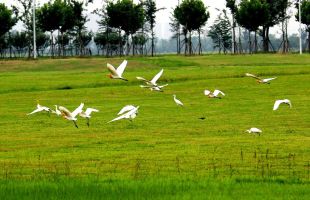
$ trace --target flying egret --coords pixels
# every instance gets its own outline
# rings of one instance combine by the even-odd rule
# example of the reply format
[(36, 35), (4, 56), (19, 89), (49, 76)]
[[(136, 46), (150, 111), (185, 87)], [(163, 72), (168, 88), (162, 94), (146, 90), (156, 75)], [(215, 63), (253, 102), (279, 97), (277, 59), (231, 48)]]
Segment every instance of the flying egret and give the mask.
[(289, 105), (290, 109), (292, 106), (291, 101), (287, 99), (282, 99), (284, 100), (276, 100), (273, 107), (273, 110), (277, 110), (279, 108), (280, 104), (284, 103), (285, 104)]
[(253, 127), (248, 130), (246, 130), (246, 132), (251, 133), (258, 134), (259, 136), (262, 132), (263, 131), (257, 128)]
[(204, 94), (210, 98), (222, 98), (218, 95), (226, 96), (225, 95), (222, 91), (216, 89), (212, 92), (208, 90), (204, 90)]
[(152, 80), (148, 80), (142, 77), (135, 77), (139, 80), (140, 80), (144, 81), (147, 85), (156, 86), (157, 86), (157, 83), (156, 83), (159, 78), (160, 78), (163, 73), (163, 68), (161, 71), (154, 76)]
[(62, 113), (58, 110), (58, 106), (56, 104), (55, 106), (55, 110), (56, 111), (52, 110), (52, 113), (54, 113), (58, 116), (60, 116)]
[(144, 88), (148, 88), (152, 91), (154, 91), (163, 92), (162, 88), (168, 86), (168, 84), (164, 84), (166, 85), (159, 85), (155, 86), (147, 85), (140, 85), (140, 87)]
[(174, 99), (175, 103), (179, 106), (184, 106), (184, 105), (181, 101), (177, 99), (175, 94), (173, 94)]
[(77, 123), (76, 124), (77, 119), (76, 117), (80, 112), (81, 114), (84, 104), (85, 103), (81, 103), (79, 107), (77, 108), (72, 112), (71, 112), (66, 108), (62, 106), (59, 106), (58, 108), (60, 111), (63, 117), (68, 120), (73, 122), (76, 128), (78, 128)]
[(277, 78), (278, 77), (268, 78), (263, 79), (255, 75), (248, 73), (244, 74), (249, 77), (251, 77), (257, 79), (257, 82), (260, 83), (266, 84), (270, 84), (270, 80), (271, 81)]
[[(128, 107), (126, 106), (121, 110), (118, 115), (119, 115), (121, 116), (119, 116), (112, 120), (106, 123), (111, 123), (111, 122), (123, 119), (129, 119), (130, 121), (136, 117), (138, 113), (139, 106), (135, 107), (130, 105)], [(121, 114), (120, 113), (125, 113), (121, 115)], [(129, 111), (130, 106), (131, 108)]]
[(83, 111), (79, 113), (80, 118), (81, 117), (86, 118), (87, 122), (86, 123), (89, 128), (89, 121), (91, 117), (91, 113), (94, 112), (99, 112), (99, 110), (92, 108), (87, 108), (85, 112)]
[(127, 65), (127, 60), (124, 60), (116, 70), (111, 64), (107, 63), (107, 66), (108, 70), (112, 73), (108, 75), (111, 79), (119, 79), (123, 80), (128, 81), (128, 80), (122, 77), (122, 75)]
[(38, 102), (37, 104), (37, 108), (30, 113), (26, 114), (29, 115), (31, 115), (35, 113), (44, 111), (50, 113), (52, 110), (49, 108), (45, 106), (41, 106)]

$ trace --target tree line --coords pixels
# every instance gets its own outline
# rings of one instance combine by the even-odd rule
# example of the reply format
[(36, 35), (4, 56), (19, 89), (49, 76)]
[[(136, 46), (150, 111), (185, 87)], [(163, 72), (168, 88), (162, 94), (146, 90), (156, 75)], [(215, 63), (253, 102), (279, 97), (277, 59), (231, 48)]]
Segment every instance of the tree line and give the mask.
[[(99, 53), (106, 56), (141, 55), (155, 55), (157, 38), (154, 31), (156, 23), (156, 13), (165, 8), (158, 8), (155, 0), (140, 0), (138, 4), (130, 0), (104, 0), (100, 8), (92, 11), (100, 17), (98, 23), (100, 28), (97, 33), (87, 32), (85, 25), (88, 19), (84, 12), (86, 6), (93, 1), (65, 0), (51, 0), (35, 9), (36, 21), (36, 40), (39, 56), (43, 55), (46, 50), (51, 57), (59, 57), (77, 55), (83, 56), (93, 54), (87, 46), (93, 37)], [(288, 8), (298, 8), (298, 0), (243, 0), (239, 1), (233, 0), (226, 0), (226, 9), (219, 11), (216, 19), (207, 30), (205, 27), (210, 17), (210, 12), (202, 0), (181, 0), (173, 10), (170, 17), (170, 24), (175, 42), (175, 51), (179, 54), (184, 53), (185, 55), (202, 54), (205, 37), (211, 38), (213, 49), (217, 49), (219, 53), (251, 53), (277, 51), (270, 39), (270, 28), (281, 23), (282, 40), (280, 44), (282, 53), (288, 52), (290, 48), (289, 37), (287, 33), (288, 21), (290, 17)], [(10, 55), (10, 57), (27, 53), (28, 58), (32, 56), (33, 44), (33, 17), (32, 1), (26, 0), (17, 0), (16, 4), (9, 8), (4, 3), (0, 3), (0, 53), (2, 57)], [(304, 31), (308, 33), (308, 49), (310, 53), (310, 0), (301, 0), (301, 21), (305, 26)], [(12, 31), (12, 27), (19, 21), (23, 21), (25, 31)], [(299, 13), (294, 17), (298, 20)], [(243, 36), (247, 35), (247, 39)]]

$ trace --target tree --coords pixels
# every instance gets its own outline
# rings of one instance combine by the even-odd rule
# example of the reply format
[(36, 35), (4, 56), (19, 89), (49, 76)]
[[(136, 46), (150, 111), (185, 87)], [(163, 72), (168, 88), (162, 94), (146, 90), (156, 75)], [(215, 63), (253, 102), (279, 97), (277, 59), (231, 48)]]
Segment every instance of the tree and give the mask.
[(63, 10), (64, 4), (61, 0), (55, 0), (53, 4), (50, 2), (44, 4), (41, 8), (37, 10), (37, 14), (38, 26), (41, 30), (45, 32), (45, 31), (50, 32), (51, 40), (50, 44), (51, 50), (51, 56), (54, 57), (54, 45), (53, 32), (58, 29), (59, 29), (62, 24), (63, 24), (64, 18)]
[(89, 34), (85, 34), (84, 29), (85, 31), (85, 24), (87, 21), (87, 17), (83, 15), (83, 2), (79, 2), (75, 0), (71, 0), (73, 11), (73, 16), (71, 16), (75, 19), (74, 24), (74, 30), (76, 34), (77, 40), (79, 47), (79, 54), (82, 55), (83, 53), (84, 44), (83, 40), (84, 40), (86, 35), (88, 35)]
[[(302, 0), (301, 3), (301, 22), (306, 25), (306, 30), (308, 33), (308, 50), (310, 54), (310, 1), (308, 0)], [(299, 10), (298, 13), (296, 15), (296, 19), (298, 22), (299, 18)], [(296, 4), (297, 9), (298, 8), (298, 4)]]
[(220, 13), (214, 23), (210, 28), (208, 35), (212, 39), (214, 44), (214, 48), (218, 48), (219, 49), (219, 53), (221, 53), (222, 49), (225, 54), (230, 50), (232, 45), (231, 32), (231, 26), (225, 10), (223, 10), (223, 13)]
[(236, 23), (236, 14), (238, 9), (236, 5), (236, 0), (226, 0), (226, 7), (230, 9), (232, 16), (232, 25), (233, 33), (232, 31), (233, 36), (232, 34), (233, 40), (233, 53), (236, 53), (237, 46), (236, 41), (235, 31)]
[(157, 9), (156, 4), (157, 3), (153, 0), (147, 0), (142, 3), (145, 5), (145, 11), (146, 21), (149, 23), (151, 32), (151, 55), (153, 58), (154, 52), (154, 45), (155, 35), (154, 31), (156, 14), (156, 12), (166, 8), (161, 8)]
[(209, 17), (209, 13), (208, 13), (206, 8), (201, 0), (183, 0), (181, 4), (176, 7), (173, 12), (174, 16), (183, 27), (184, 31), (189, 33), (189, 37), (188, 42), (188, 47), (189, 53), (191, 56), (192, 52), (192, 44), (191, 39), (192, 31), (195, 30), (200, 30), (202, 26), (204, 26), (207, 21)]
[(242, 0), (240, 4), (239, 8), (236, 13), (236, 19), (238, 23), (249, 31), (249, 52), (251, 53), (252, 46), (251, 43), (251, 32), (255, 32), (254, 43), (254, 49), (256, 53), (257, 51), (257, 32), (258, 28), (266, 23), (268, 19), (267, 17), (268, 15), (268, 5), (260, 0)]
[(20, 57), (21, 55), (21, 53), (23, 49), (27, 47), (28, 43), (27, 38), (27, 32), (23, 31), (24, 32), (16, 32), (11, 35), (11, 39), (13, 47), (15, 47), (19, 55)]
[(270, 41), (269, 36), (269, 31), (270, 27), (272, 27), (282, 21), (283, 17), (285, 14), (284, 13), (288, 5), (288, 0), (261, 0), (262, 2), (267, 4), (268, 11), (266, 14), (266, 16), (259, 16), (267, 19), (263, 26), (262, 32), (263, 42), (263, 50), (266, 52), (270, 51), (269, 50), (269, 45)]
[(33, 36), (33, 17), (32, 19), (33, 14), (32, 3), (34, 1), (26, 0), (17, 0), (21, 6), (20, 5), (19, 9), (15, 8), (17, 10), (18, 10), (20, 15), (19, 18), (23, 23), (24, 26), (26, 30), (26, 38), (28, 49), (28, 57), (32, 56), (31, 55), (31, 52)]
[[(138, 30), (142, 28), (145, 19), (145, 15), (142, 4), (134, 4), (132, 0), (119, 0), (115, 3), (109, 1), (106, 10), (107, 8), (107, 22), (110, 27), (112, 27), (120, 29), (124, 31), (127, 39), (127, 54), (129, 54), (129, 37), (131, 34), (131, 38), (133, 42), (133, 34), (135, 34)], [(134, 43), (132, 43), (132, 52), (134, 56)]]
[(7, 33), (16, 23), (17, 22), (17, 18), (15, 17), (13, 17), (13, 11), (9, 9), (4, 5), (6, 4), (0, 3), (0, 33), (0, 37)]

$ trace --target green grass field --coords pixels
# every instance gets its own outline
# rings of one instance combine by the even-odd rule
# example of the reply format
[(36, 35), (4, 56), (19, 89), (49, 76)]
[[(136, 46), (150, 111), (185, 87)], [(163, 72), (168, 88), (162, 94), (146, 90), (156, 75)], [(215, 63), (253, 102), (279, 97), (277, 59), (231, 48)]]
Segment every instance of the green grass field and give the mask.
[[(42, 59), (35, 61), (0, 61), (0, 131), (0, 199), (102, 199), (103, 195), (107, 199), (172, 199), (306, 199), (310, 194), (310, 55), (247, 55), (237, 56), (208, 55), (199, 57), (163, 56), (151, 58), (130, 57), (124, 75), (130, 81), (112, 80), (107, 77), (106, 63), (110, 62), (116, 67), (124, 58), (78, 58), (54, 60)], [(83, 101), (86, 107), (98, 108), (100, 113), (94, 113), (88, 128), (83, 117), (78, 120), (78, 129), (70, 122), (54, 115), (49, 116), (43, 113), (27, 116), (36, 107), (36, 100), (40, 100), (40, 104), (54, 108), (55, 104), (65, 106), (72, 111)], [(163, 93), (153, 92), (139, 87), (140, 83), (135, 76), (151, 78), (163, 67), (165, 72), (158, 83), (168, 84)], [(132, 122), (123, 120), (107, 124), (118, 112), (124, 106), (129, 104), (140, 105), (139, 114)], [(258, 84), (254, 79), (243, 76), (247, 72), (264, 77), (279, 77), (270, 84)], [(202, 93), (206, 89), (220, 89), (227, 95), (221, 99), (209, 99)], [(278, 111), (271, 111), (275, 100), (289, 98), (293, 105), (292, 109), (282, 105)], [(263, 129), (261, 136), (252, 135), (244, 131), (252, 127)], [(185, 107), (178, 107), (173, 100), (173, 93), (184, 103)]]

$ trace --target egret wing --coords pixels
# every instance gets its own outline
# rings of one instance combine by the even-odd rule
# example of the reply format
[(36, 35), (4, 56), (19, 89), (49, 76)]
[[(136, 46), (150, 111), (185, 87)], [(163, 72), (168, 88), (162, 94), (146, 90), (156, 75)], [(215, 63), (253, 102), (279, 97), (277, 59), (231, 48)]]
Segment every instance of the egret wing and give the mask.
[(116, 115), (119, 115), (124, 114), (124, 113), (132, 110), (136, 108), (136, 107), (132, 105), (128, 105), (124, 107), (119, 111), (120, 112)]
[(31, 115), (35, 113), (40, 112), (44, 109), (41, 108), (38, 108), (36, 109), (30, 113), (26, 114), (28, 115)]
[(117, 72), (113, 66), (111, 64), (107, 63), (107, 67), (109, 71), (110, 71), (112, 75), (117, 76), (118, 76)]
[(59, 106), (58, 109), (61, 113), (63, 115), (69, 117), (71, 117), (71, 112), (66, 108), (62, 106)]
[(262, 80), (260, 78), (255, 75), (248, 73), (244, 74), (249, 77), (256, 78), (254, 79)]
[(204, 94), (207, 95), (209, 95), (211, 92), (208, 90), (204, 90)]
[(272, 77), (274, 78), (269, 78), (263, 79), (263, 82), (268, 82), (277, 78), (278, 77)]
[(149, 82), (149, 81), (142, 77), (135, 77), (139, 80), (143, 80), (141, 81)]
[(79, 113), (81, 113), (84, 106), (84, 103), (81, 103), (79, 107), (74, 110), (71, 114), (74, 119)]
[(277, 110), (278, 109), (280, 104), (284, 102), (281, 100), (276, 100), (273, 107), (273, 110)]
[(127, 114), (128, 113), (126, 113), (122, 115), (117, 117), (112, 120), (106, 123), (109, 123), (115, 121), (120, 120), (124, 118), (126, 118)]
[(213, 94), (215, 95), (213, 96), (218, 96), (220, 94), (224, 96), (226, 95), (221, 91), (216, 89), (217, 90), (214, 90)]
[(122, 75), (127, 65), (127, 60), (124, 60), (121, 64), (116, 70), (116, 71), (119, 76), (123, 76)]
[(158, 73), (156, 74), (150, 82), (154, 85), (156, 85), (157, 80), (160, 78), (163, 73), (163, 69)]
[(87, 116), (88, 115), (89, 115), (93, 112), (99, 112), (99, 110), (92, 108), (87, 108), (85, 112)]

